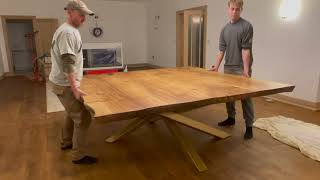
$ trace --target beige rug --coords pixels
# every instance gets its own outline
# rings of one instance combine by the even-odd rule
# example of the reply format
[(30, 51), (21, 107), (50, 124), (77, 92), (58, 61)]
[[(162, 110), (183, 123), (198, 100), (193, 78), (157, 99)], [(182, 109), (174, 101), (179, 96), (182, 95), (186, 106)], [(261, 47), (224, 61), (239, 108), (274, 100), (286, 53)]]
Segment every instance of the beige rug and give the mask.
[(268, 131), (272, 137), (288, 145), (294, 147), (298, 149), (305, 155), (315, 160), (320, 161), (320, 126), (289, 118), (281, 116), (277, 116), (275, 117), (265, 118), (261, 118), (257, 120), (254, 124), (255, 127)]
[(51, 87), (50, 83), (46, 83), (46, 99), (47, 109), (47, 113), (50, 113), (64, 111), (65, 109), (58, 98), (52, 91), (52, 85)]

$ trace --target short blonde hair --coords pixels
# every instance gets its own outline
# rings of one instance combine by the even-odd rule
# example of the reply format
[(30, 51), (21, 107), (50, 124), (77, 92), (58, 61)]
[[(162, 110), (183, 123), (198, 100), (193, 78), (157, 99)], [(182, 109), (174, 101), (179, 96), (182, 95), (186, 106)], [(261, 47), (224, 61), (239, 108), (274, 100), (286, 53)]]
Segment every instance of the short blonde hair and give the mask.
[(243, 4), (244, 4), (243, 0), (230, 0), (228, 1), (228, 5), (229, 7), (231, 3), (234, 4), (235, 4), (241, 8), (243, 8)]

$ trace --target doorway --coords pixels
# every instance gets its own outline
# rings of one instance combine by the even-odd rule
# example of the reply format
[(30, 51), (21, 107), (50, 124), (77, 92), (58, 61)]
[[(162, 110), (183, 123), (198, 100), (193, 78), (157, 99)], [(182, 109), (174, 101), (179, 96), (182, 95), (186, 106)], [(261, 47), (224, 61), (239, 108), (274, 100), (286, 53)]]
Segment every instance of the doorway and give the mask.
[(37, 42), (36, 29), (36, 18), (33, 16), (2, 16), (3, 32), (4, 32), (6, 52), (7, 53), (9, 69), (9, 75), (25, 75), (32, 74), (33, 68), (33, 58), (37, 56), (38, 52), (36, 42)]
[(28, 20), (20, 21), (11, 20), (9, 20), (5, 23), (7, 23), (8, 37), (10, 48), (12, 60), (13, 69), (15, 74), (20, 75), (27, 74), (31, 74), (33, 69), (32, 61), (33, 49), (28, 44), (27, 34), (33, 32), (32, 21)]
[(176, 48), (177, 53), (176, 62), (177, 67), (196, 67), (205, 68), (206, 62), (206, 42), (207, 36), (206, 38), (207, 28), (207, 6), (202, 6), (194, 8), (178, 11), (176, 15), (177, 25), (176, 34), (177, 41)]

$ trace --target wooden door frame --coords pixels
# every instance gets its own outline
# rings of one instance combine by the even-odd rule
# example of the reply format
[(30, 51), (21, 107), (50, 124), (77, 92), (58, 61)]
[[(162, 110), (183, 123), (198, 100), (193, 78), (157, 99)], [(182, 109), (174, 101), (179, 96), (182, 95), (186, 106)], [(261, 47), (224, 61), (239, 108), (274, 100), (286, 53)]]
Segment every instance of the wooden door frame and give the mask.
[[(15, 75), (15, 73), (13, 67), (13, 61), (11, 52), (11, 48), (8, 34), (7, 25), (7, 20), (20, 21), (30, 20), (32, 23), (32, 27), (34, 32), (35, 31), (38, 29), (35, 16), (16, 16), (8, 15), (5, 15), (1, 16), (2, 25), (4, 38), (5, 43), (5, 47), (7, 55), (7, 59), (9, 68), (9, 72), (8, 75)], [(40, 53), (39, 52), (39, 48), (37, 43), (39, 42), (38, 37), (39, 36), (35, 36), (35, 42), (36, 54)]]
[(185, 44), (184, 42), (184, 38), (180, 38), (185, 36), (183, 30), (185, 29), (183, 28), (184, 22), (184, 13), (183, 11), (179, 11), (177, 12), (176, 13), (176, 66), (179, 67), (184, 66), (184, 60), (183, 45)]
[[(198, 14), (200, 11), (202, 15), (203, 14), (204, 27), (203, 44), (203, 61), (204, 67), (206, 66), (206, 62), (207, 36), (207, 4), (206, 6), (202, 6), (189, 9), (181, 10), (176, 12), (176, 65), (177, 67), (184, 66), (184, 67), (188, 66), (188, 35), (189, 31), (188, 27), (188, 23), (184, 23), (188, 21), (188, 16), (194, 14)], [(183, 34), (183, 39), (180, 38), (181, 34), (182, 32)], [(181, 16), (183, 16), (183, 22), (181, 22)], [(181, 28), (183, 23), (183, 29)], [(180, 48), (183, 47), (182, 49)]]

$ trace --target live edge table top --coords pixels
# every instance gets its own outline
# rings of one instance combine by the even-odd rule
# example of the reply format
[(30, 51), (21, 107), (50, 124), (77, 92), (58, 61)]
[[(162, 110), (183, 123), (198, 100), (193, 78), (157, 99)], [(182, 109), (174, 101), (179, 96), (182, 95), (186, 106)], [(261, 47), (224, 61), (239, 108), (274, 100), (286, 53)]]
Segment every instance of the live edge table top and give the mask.
[(150, 112), (159, 113), (169, 111), (174, 111), (183, 109), (194, 108), (217, 103), (221, 103), (251, 97), (263, 96), (268, 95), (285, 92), (292, 92), (295, 86), (267, 81), (263, 81), (244, 77), (208, 71), (204, 69), (187, 67), (189, 68), (166, 68), (128, 72), (124, 73), (116, 73), (112, 75), (88, 75), (82, 80), (81, 89), (88, 94), (84, 99), (85, 103), (95, 111), (95, 117), (112, 118), (122, 119)]

